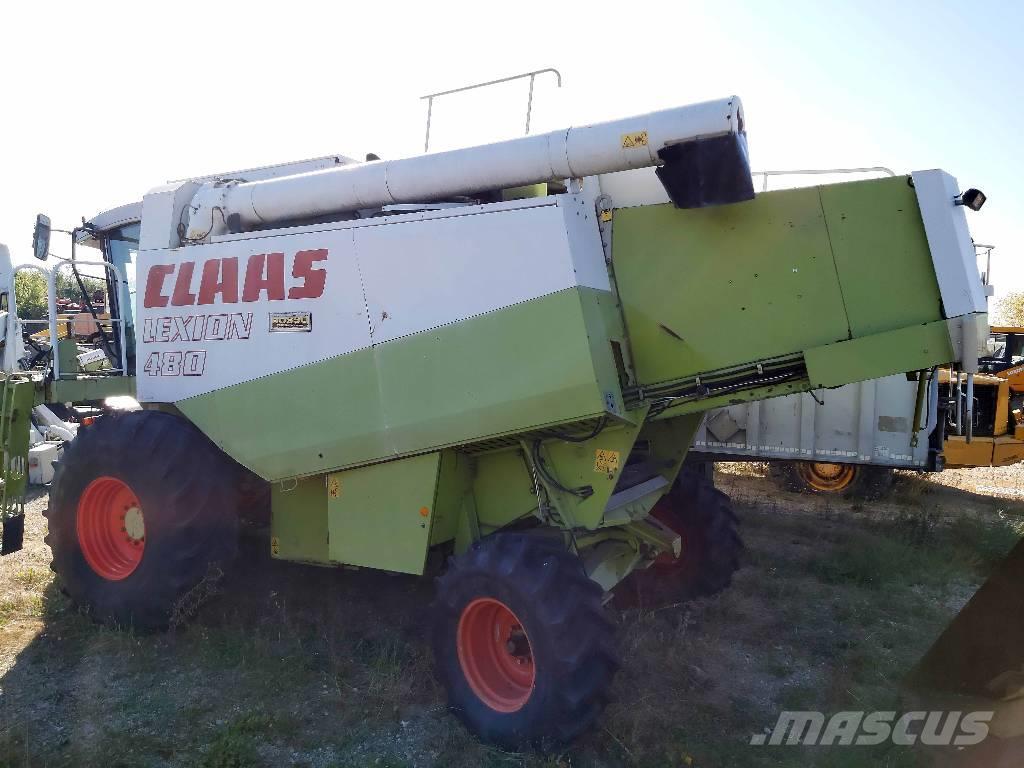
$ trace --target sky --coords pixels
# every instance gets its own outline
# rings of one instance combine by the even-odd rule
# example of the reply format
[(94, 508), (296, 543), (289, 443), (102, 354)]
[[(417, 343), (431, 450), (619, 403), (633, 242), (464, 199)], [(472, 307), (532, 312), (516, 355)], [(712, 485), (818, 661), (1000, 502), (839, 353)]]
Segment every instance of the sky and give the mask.
[[(752, 167), (762, 170), (886, 166), (898, 172), (940, 167), (989, 195), (987, 205), (969, 220), (976, 241), (995, 244), (991, 277), (998, 294), (1024, 289), (1021, 150), (1024, 4), (1015, 2), (829, 1), (612, 3), (595, 2), (433, 3), (218, 2), (126, 3), (92, 0), (87, 3), (9, 3), (0, 13), (0, 175), (3, 181), (0, 236), (18, 260), (29, 259), (34, 216), (46, 212), (56, 227), (67, 228), (101, 211), (134, 200), (168, 180), (331, 154), (403, 157), (422, 151), (426, 111), (422, 94), (535, 69), (555, 66), (564, 75), (561, 89), (549, 75), (537, 79), (533, 114), (534, 133), (737, 94), (746, 111)], [(523, 82), (473, 94), (445, 97), (435, 102), (432, 148), (443, 149), (522, 135), (527, 88)], [(55, 233), (51, 251), (67, 256), (68, 238)]]

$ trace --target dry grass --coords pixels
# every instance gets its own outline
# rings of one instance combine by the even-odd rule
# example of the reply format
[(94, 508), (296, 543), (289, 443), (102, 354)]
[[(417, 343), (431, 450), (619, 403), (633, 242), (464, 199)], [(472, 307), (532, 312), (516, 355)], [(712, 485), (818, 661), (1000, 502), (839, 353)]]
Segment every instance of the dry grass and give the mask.
[[(0, 562), (0, 765), (23, 766), (318, 766), (580, 766), (915, 765), (920, 756), (888, 747), (870, 755), (793, 750), (782, 752), (748, 747), (749, 736), (773, 723), (781, 709), (897, 709), (905, 699), (897, 681), (963, 603), (1016, 534), (1004, 521), (1022, 509), (1011, 500), (978, 498), (961, 488), (901, 484), (899, 502), (869, 507), (782, 494), (750, 467), (721, 474), (721, 484), (737, 498), (748, 555), (732, 589), (717, 598), (662, 609), (616, 612), (625, 664), (615, 683), (610, 703), (594, 731), (560, 756), (514, 755), (482, 746), (445, 711), (443, 693), (433, 680), (425, 633), (431, 589), (429, 581), (362, 571), (320, 569), (270, 561), (264, 542), (248, 541), (242, 561), (217, 582), (217, 593), (173, 633), (141, 636), (98, 628), (73, 610), (51, 580), (39, 498), (30, 505), (26, 550)], [(958, 519), (950, 511), (959, 501), (969, 509)]]

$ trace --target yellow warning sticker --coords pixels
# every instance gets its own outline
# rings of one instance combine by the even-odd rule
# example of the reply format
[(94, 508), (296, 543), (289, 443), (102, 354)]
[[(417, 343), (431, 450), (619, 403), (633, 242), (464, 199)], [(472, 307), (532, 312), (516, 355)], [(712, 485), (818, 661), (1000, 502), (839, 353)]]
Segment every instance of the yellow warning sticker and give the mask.
[(618, 471), (620, 464), (620, 453), (617, 451), (597, 449), (595, 452), (595, 459), (594, 472), (604, 474), (613, 474)]
[(606, 223), (612, 221), (613, 215), (612, 210), (602, 210), (600, 213), (600, 221)]
[(341, 489), (341, 481), (336, 477), (331, 477), (328, 482), (328, 494), (330, 498), (335, 499), (339, 498)]
[(638, 132), (628, 133), (621, 135), (621, 145), (623, 149), (628, 149), (640, 147), (644, 147), (648, 145), (648, 131), (640, 131)]
[(272, 556), (278, 556), (279, 554), (280, 546), (278, 537), (271, 537), (271, 550)]

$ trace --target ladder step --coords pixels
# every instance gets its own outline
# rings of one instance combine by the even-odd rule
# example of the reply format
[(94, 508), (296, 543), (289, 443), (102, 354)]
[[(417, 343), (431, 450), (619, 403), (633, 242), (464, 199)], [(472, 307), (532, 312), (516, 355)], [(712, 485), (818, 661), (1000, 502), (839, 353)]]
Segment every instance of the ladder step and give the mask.
[(669, 481), (659, 474), (655, 477), (616, 492), (609, 499), (604, 512), (606, 516), (650, 494), (661, 491), (670, 485)]

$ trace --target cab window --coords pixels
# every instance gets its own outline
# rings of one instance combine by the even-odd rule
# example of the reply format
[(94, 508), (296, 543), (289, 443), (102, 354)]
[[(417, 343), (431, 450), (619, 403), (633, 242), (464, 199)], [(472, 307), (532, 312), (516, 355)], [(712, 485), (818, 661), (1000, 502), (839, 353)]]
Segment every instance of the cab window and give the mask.
[(140, 228), (140, 223), (134, 223), (104, 233), (104, 251), (106, 260), (116, 267), (126, 284), (127, 292), (127, 306), (120, 307), (123, 294), (116, 286), (108, 284), (112, 298), (111, 303), (118, 317), (122, 317), (126, 324), (126, 335), (134, 325), (134, 311), (136, 291), (136, 269)]

